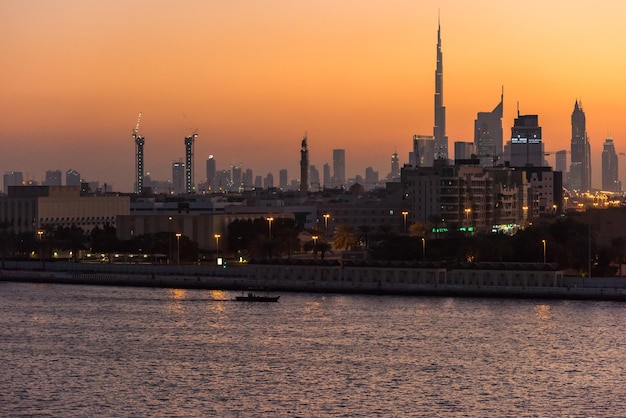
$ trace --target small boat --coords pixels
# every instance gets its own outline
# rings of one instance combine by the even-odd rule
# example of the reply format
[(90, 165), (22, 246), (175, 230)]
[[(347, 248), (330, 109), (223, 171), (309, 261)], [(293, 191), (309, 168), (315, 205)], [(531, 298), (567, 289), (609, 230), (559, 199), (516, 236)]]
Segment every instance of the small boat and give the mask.
[(277, 302), (280, 297), (281, 296), (268, 296), (258, 295), (251, 292), (250, 292), (246, 295), (236, 296), (234, 300), (236, 301), (247, 302)]

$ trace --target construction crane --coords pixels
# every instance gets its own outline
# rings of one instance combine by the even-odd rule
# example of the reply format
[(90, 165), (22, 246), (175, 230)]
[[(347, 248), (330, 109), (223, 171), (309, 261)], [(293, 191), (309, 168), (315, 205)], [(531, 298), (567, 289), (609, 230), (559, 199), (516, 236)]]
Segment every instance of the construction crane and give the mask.
[(144, 165), (144, 147), (145, 141), (144, 137), (139, 135), (139, 127), (142, 115), (141, 111), (138, 116), (137, 122), (132, 134), (135, 141), (136, 165), (136, 171), (135, 192), (140, 195), (143, 191)]
[[(186, 158), (185, 163), (185, 191), (188, 195), (194, 193), (195, 189), (194, 181), (193, 158), (193, 151), (195, 138), (198, 136), (196, 128), (190, 135), (185, 137), (184, 140), (186, 150), (185, 154)], [(187, 116), (183, 113), (189, 131), (192, 131), (191, 125)]]

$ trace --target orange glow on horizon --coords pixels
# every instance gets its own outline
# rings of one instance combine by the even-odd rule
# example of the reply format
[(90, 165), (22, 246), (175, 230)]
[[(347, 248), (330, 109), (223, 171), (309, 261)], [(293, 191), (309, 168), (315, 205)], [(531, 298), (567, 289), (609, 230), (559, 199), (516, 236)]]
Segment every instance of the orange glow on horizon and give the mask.
[[(4, 171), (22, 171), (26, 177), (42, 182), (46, 169), (77, 170), (86, 180), (110, 184), (118, 191), (131, 191), (134, 178), (134, 144), (131, 136), (138, 112), (142, 112), (141, 136), (145, 136), (145, 167), (155, 181), (171, 178), (171, 163), (184, 157), (185, 113), (199, 134), (195, 144), (195, 180), (205, 180), (205, 159), (212, 153), (220, 170), (237, 163), (261, 176), (287, 167), (290, 180), (299, 177), (299, 149), (302, 133), (309, 132), (310, 162), (320, 170), (324, 163), (332, 163), (332, 148), (345, 148), (348, 178), (372, 166), (382, 179), (390, 170), (389, 157), (397, 149), (401, 165), (407, 162), (413, 134), (432, 135), (437, 16), (440, 9), (447, 130), (451, 152), (455, 141), (472, 141), (475, 113), (490, 110), (498, 103), (503, 85), (505, 99), (503, 125), (505, 142), (516, 115), (517, 101), (522, 114), (539, 114), (546, 151), (569, 149), (571, 112), (576, 99), (583, 103), (592, 150), (593, 185), (599, 188), (602, 144), (608, 135), (614, 138), (617, 152), (626, 152), (626, 127), (620, 122), (626, 110), (626, 56), (622, 53), (626, 30), (622, 22), (626, 14), (626, 2), (601, 2), (571, 1), (565, 6), (541, 0), (530, 0), (521, 5), (493, 0), (466, 2), (447, 0), (425, 4), (407, 0), (347, 2), (296, 2), (280, 0), (270, 3), (189, 1), (179, 4), (146, 1), (97, 3), (62, 0), (51, 2), (3, 2), (0, 6), (1, 41), (0, 89), (2, 93), (0, 135), (3, 146), (0, 162)], [(621, 180), (626, 185), (626, 168), (622, 168)]]

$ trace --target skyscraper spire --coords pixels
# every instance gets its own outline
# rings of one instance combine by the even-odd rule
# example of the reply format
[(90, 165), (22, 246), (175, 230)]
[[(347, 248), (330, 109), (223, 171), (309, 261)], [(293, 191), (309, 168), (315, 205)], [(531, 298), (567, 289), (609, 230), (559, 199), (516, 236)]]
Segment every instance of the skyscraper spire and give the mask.
[(443, 60), (441, 48), (441, 40), (440, 19), (438, 15), (437, 48), (437, 58), (435, 78), (434, 112), (434, 126), (433, 130), (434, 142), (434, 159), (448, 159), (448, 137), (446, 136), (445, 107), (443, 104)]

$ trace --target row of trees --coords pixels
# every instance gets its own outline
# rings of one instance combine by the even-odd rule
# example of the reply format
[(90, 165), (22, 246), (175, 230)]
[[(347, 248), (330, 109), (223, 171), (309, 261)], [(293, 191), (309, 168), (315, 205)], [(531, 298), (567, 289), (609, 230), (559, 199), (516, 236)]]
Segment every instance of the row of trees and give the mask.
[[(542, 262), (556, 263), (561, 269), (572, 269), (588, 275), (590, 265), (594, 276), (614, 275), (623, 262), (626, 249), (626, 238), (614, 239), (610, 246), (599, 246), (590, 231), (588, 225), (570, 217), (563, 217), (551, 223), (533, 225), (511, 236), (491, 233), (478, 233), (470, 236), (460, 232), (433, 233), (433, 225), (411, 224), (408, 234), (398, 234), (390, 227), (336, 225), (332, 236), (326, 236), (324, 228), (315, 226), (306, 230), (295, 221), (287, 218), (276, 218), (269, 229), (267, 219), (236, 220), (229, 224), (227, 238), (220, 249), (222, 254), (250, 258), (290, 258), (294, 253), (309, 252), (313, 258), (323, 258), (335, 250), (358, 248), (371, 260), (416, 260), (443, 261)], [(0, 250), (4, 267), (4, 258), (27, 258), (34, 250), (48, 258), (53, 250), (71, 251), (75, 258), (83, 251), (111, 254), (115, 252), (130, 253), (161, 254), (175, 263), (180, 255), (181, 261), (195, 261), (203, 256), (214, 255), (199, 250), (197, 243), (184, 236), (179, 238), (168, 232), (140, 235), (126, 241), (117, 240), (115, 228), (109, 225), (94, 229), (88, 234), (78, 227), (45, 227), (40, 235), (29, 233), (15, 234), (8, 223), (0, 221)]]

